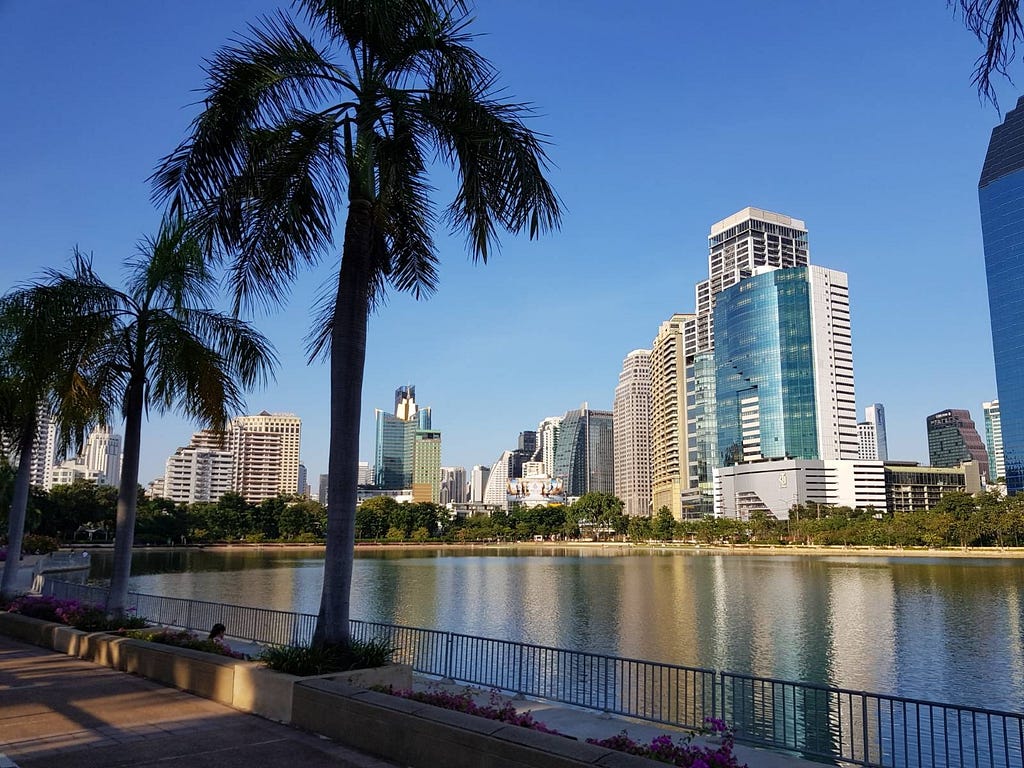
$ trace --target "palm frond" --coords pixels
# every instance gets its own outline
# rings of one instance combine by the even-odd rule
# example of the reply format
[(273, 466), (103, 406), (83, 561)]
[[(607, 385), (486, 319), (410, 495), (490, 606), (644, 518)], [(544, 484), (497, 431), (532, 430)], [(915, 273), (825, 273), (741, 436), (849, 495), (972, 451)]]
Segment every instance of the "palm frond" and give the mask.
[(1010, 80), (1008, 69), (1016, 56), (1016, 46), (1024, 37), (1024, 28), (1019, 11), (1020, 0), (948, 0), (949, 5), (954, 7), (958, 4), (966, 26), (985, 45), (985, 52), (977, 59), (972, 81), (982, 96), (998, 108), (998, 102), (991, 76), (996, 72)]

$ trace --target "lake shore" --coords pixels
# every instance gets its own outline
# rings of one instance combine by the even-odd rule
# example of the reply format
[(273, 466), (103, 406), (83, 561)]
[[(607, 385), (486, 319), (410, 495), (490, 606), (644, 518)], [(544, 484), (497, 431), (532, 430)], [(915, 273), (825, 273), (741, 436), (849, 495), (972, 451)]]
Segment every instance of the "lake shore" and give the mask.
[[(414, 542), (360, 542), (356, 544), (356, 551), (417, 550), (480, 550), (484, 551), (507, 550), (524, 552), (556, 549), (560, 550), (599, 551), (617, 554), (633, 552), (675, 552), (697, 555), (832, 557), (920, 558), (975, 559), (1024, 559), (1024, 547), (996, 548), (992, 547), (952, 548), (945, 549), (847, 546), (773, 545), (718, 545), (652, 542), (648, 543), (579, 541), (573, 542), (546, 541), (542, 542), (478, 542), (474, 543)], [(324, 545), (315, 543), (243, 543), (239, 542), (171, 547), (135, 547), (136, 551), (227, 550), (261, 550), (324, 551)], [(75, 546), (74, 549), (100, 550), (112, 550), (112, 545)]]

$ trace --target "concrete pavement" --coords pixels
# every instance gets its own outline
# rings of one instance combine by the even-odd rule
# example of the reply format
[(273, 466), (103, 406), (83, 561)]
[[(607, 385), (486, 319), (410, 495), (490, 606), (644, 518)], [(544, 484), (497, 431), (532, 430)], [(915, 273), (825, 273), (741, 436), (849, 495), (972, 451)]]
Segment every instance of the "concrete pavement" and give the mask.
[(131, 675), (0, 637), (0, 768), (16, 765), (20, 768), (97, 768), (158, 765), (167, 768), (252, 768), (256, 766), (300, 765), (304, 768), (395, 768), (391, 763), (339, 746), (333, 742)]

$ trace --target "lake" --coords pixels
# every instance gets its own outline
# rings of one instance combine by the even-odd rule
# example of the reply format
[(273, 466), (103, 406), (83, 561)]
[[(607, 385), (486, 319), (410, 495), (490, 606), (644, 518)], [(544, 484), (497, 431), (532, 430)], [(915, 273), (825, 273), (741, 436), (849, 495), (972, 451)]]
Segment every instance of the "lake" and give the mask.
[[(1024, 559), (770, 555), (734, 555), (658, 549), (521, 547), (360, 550), (355, 561), (352, 618), (444, 630), (546, 645), (1019, 712), (1024, 710)], [(316, 550), (222, 549), (137, 552), (133, 561), (132, 591), (312, 613), (317, 611), (322, 581), (322, 553)], [(110, 553), (94, 553), (93, 578), (110, 578)]]

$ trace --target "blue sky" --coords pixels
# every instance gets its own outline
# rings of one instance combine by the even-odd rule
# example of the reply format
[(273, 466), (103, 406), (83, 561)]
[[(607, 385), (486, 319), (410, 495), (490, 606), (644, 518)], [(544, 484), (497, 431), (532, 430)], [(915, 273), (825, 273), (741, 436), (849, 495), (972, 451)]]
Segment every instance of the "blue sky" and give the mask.
[[(693, 285), (706, 275), (709, 225), (751, 204), (806, 220), (812, 262), (849, 272), (858, 410), (875, 401), (886, 405), (890, 457), (928, 462), (924, 417), (946, 407), (967, 408), (981, 425), (981, 402), (996, 396), (976, 187), (991, 127), (1002, 119), (993, 107), (980, 102), (969, 80), (980, 46), (940, 0), (865, 0), (861, 3), (648, 1), (630, 6), (601, 0), (490, 0), (476, 8), (479, 47), (498, 67), (510, 95), (538, 106), (533, 127), (551, 137), (552, 178), (567, 208), (562, 231), (539, 241), (507, 238), (488, 266), (471, 265), (460, 238), (441, 237), (441, 289), (426, 303), (397, 294), (371, 319), (363, 399), (362, 458), (372, 460), (372, 408), (391, 408), (394, 387), (412, 382), (444, 436), (443, 464), (490, 464), (523, 430), (585, 402), (609, 409), (623, 356), (649, 345), (661, 320), (694, 309)], [(145, 181), (159, 159), (183, 138), (203, 81), (202, 60), (276, 3), (257, 0), (73, 3), (0, 2), (0, 291), (65, 263), (74, 245), (93, 253), (95, 266), (110, 282), (121, 279), (121, 262), (160, 221)], [(250, 410), (293, 411), (303, 418), (303, 456), (315, 489), (317, 473), (326, 471), (328, 396), (326, 368), (305, 363), (304, 340), (315, 295), (336, 264), (328, 263), (297, 281), (286, 308), (254, 319), (278, 348), (282, 363), (275, 385), (249, 396)], [(187, 441), (193, 426), (176, 417), (153, 418), (143, 430), (142, 483), (162, 474), (166, 456)], [(1012, 83), (998, 83), (1002, 107), (1011, 108), (1018, 96)]]

